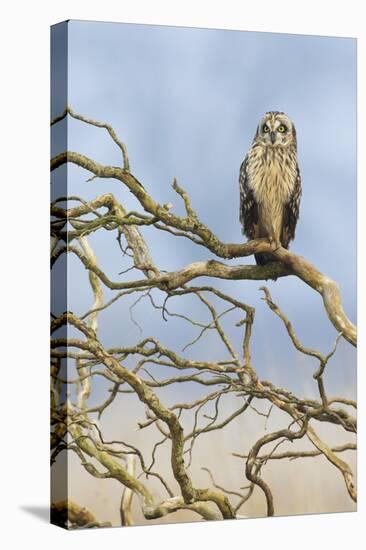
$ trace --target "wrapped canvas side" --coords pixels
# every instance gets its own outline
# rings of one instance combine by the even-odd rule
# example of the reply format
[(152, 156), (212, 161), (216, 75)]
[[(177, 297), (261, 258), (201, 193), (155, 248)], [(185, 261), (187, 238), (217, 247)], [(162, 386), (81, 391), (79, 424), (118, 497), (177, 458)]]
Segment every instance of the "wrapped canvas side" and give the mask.
[[(55, 454), (59, 441), (64, 435), (67, 420), (66, 393), (67, 384), (58, 384), (55, 378), (62, 371), (67, 374), (66, 361), (52, 356), (51, 361), (51, 513), (51, 523), (64, 527), (67, 525), (68, 477), (68, 460), (69, 454), (65, 452)], [(67, 105), (68, 65), (68, 22), (62, 22), (51, 27), (51, 118), (53, 119), (62, 113)], [(59, 248), (66, 244), (53, 237), (51, 227), (51, 321), (67, 310), (67, 254), (63, 254), (59, 257)], [(57, 124), (51, 124), (51, 158), (63, 151), (67, 151), (67, 116)], [(51, 202), (54, 203), (63, 197), (67, 197), (67, 163), (58, 169), (51, 172)], [(67, 340), (67, 324), (56, 330), (52, 336)]]

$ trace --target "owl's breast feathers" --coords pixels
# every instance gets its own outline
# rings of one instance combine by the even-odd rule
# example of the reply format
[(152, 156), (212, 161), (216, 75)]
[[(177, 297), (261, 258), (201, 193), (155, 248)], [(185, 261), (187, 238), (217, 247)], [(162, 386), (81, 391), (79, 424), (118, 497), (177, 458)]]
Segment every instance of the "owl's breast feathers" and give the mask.
[(266, 237), (281, 243), (286, 248), (295, 235), (295, 229), (299, 212), (299, 205), (301, 194), (301, 181), (297, 162), (296, 147), (270, 147), (255, 143), (249, 151), (247, 156), (241, 167), (240, 174), (241, 209), (240, 218), (243, 228), (243, 232), (250, 238)]
[(252, 190), (258, 204), (267, 205), (279, 206), (287, 203), (293, 191), (295, 183), (297, 171), (297, 160), (295, 148), (270, 147), (254, 145), (249, 152), (247, 169), (248, 171), (248, 185)]

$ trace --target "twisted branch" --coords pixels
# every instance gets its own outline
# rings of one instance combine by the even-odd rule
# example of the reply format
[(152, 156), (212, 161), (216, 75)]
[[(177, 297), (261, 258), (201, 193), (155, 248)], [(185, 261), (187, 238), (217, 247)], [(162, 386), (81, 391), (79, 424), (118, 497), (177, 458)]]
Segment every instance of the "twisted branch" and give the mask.
[[(238, 278), (267, 279), (291, 274), (297, 276), (322, 296), (325, 309), (330, 320), (338, 332), (342, 332), (344, 338), (355, 346), (357, 338), (356, 328), (347, 317), (343, 309), (338, 285), (328, 277), (324, 275), (305, 259), (290, 252), (281, 247), (277, 251), (273, 251), (270, 243), (260, 239), (243, 244), (224, 244), (195, 216), (189, 215), (184, 218), (174, 215), (163, 206), (155, 202), (142, 185), (131, 173), (118, 167), (104, 166), (78, 153), (69, 151), (58, 155), (51, 160), (51, 170), (58, 168), (67, 162), (71, 162), (91, 172), (97, 177), (115, 179), (123, 183), (137, 199), (146, 212), (150, 213), (166, 225), (198, 236), (209, 250), (219, 257), (228, 259), (248, 256), (259, 253), (270, 253), (280, 262), (280, 266), (275, 263), (247, 270), (248, 276)], [(185, 203), (190, 204), (186, 195)], [(180, 282), (177, 286), (181, 286), (185, 282)], [(191, 212), (190, 205), (187, 212)], [(207, 276), (211, 273), (202, 273)]]
[[(95, 478), (117, 480), (123, 488), (120, 506), (121, 524), (134, 525), (132, 501), (137, 498), (145, 519), (155, 519), (180, 510), (190, 510), (207, 520), (239, 518), (238, 513), (259, 486), (265, 497), (268, 516), (275, 513), (275, 496), (262, 474), (267, 462), (283, 459), (312, 458), (322, 455), (341, 475), (350, 498), (355, 502), (357, 497), (352, 468), (338, 454), (357, 447), (351, 442), (332, 447), (320, 438), (312, 424), (313, 420), (334, 425), (343, 432), (356, 433), (356, 420), (351, 413), (356, 404), (353, 400), (327, 394), (324, 374), (341, 337), (356, 346), (356, 329), (344, 313), (337, 284), (321, 273), (305, 259), (282, 248), (274, 251), (265, 238), (239, 244), (222, 242), (199, 218), (186, 191), (174, 179), (172, 188), (184, 205), (185, 216), (174, 215), (172, 203), (158, 204), (131, 172), (126, 147), (111, 126), (79, 115), (68, 108), (51, 123), (55, 124), (68, 115), (87, 124), (105, 129), (122, 152), (123, 167), (104, 166), (76, 152), (64, 152), (51, 160), (52, 171), (69, 162), (91, 172), (90, 182), (97, 178), (111, 178), (124, 185), (136, 198), (143, 211), (127, 211), (111, 192), (87, 201), (80, 197), (59, 197), (51, 204), (51, 265), (55, 266), (63, 254), (73, 253), (87, 270), (93, 301), (89, 309), (79, 317), (68, 311), (52, 319), (52, 333), (66, 326), (73, 326), (72, 337), (62, 330), (51, 342), (51, 362), (52, 464), (62, 452), (73, 451), (86, 472)], [(320, 366), (313, 374), (320, 396), (316, 399), (306, 399), (259, 378), (251, 359), (251, 348), (254, 308), (210, 285), (188, 286), (201, 276), (231, 280), (257, 280), (276, 279), (294, 274), (321, 295), (327, 315), (338, 332), (333, 348), (327, 355), (303, 345), (286, 315), (273, 300), (267, 288), (262, 286), (265, 302), (283, 323), (291, 342), (300, 354), (317, 360)], [(201, 467), (209, 474), (211, 487), (201, 489), (193, 484), (190, 470), (195, 464), (196, 441), (204, 435), (223, 430), (242, 415), (250, 413), (264, 418), (266, 432), (268, 419), (274, 408), (290, 418), (290, 426), (258, 437), (247, 453), (231, 453), (245, 460), (243, 474), (250, 483), (235, 491), (218, 484), (209, 468)], [(188, 323), (202, 331), (178, 354), (151, 335), (132, 345), (122, 341), (107, 349), (97, 335), (99, 311), (104, 311), (121, 299), (126, 300), (137, 291), (138, 297), (130, 308), (132, 321), (132, 309), (143, 299), (161, 314), (162, 320)], [(247, 265), (229, 265), (215, 259), (194, 262), (176, 271), (165, 272), (155, 265), (141, 229), (167, 231), (174, 237), (183, 237), (221, 259), (243, 258), (259, 253), (269, 253), (277, 260), (265, 266)], [(136, 445), (126, 441), (105, 439), (97, 420), (108, 407), (124, 394), (133, 394), (146, 406), (145, 419), (136, 422), (137, 430), (153, 429), (159, 438), (152, 446), (149, 464)], [(116, 241), (128, 267), (120, 272), (118, 280), (111, 280), (99, 265), (86, 236), (102, 229), (116, 233)], [(54, 506), (55, 513), (62, 514), (64, 525), (74, 527), (103, 527), (89, 511), (64, 500)], [(168, 406), (162, 402), (161, 387), (190, 383), (210, 393)], [(193, 345), (204, 337), (208, 331), (215, 336), (226, 356), (204, 361), (184, 356), (187, 346), (192, 357)], [(168, 301), (190, 296), (199, 301), (209, 315), (209, 321), (201, 321), (167, 307)], [(153, 466), (158, 464), (158, 452), (169, 447), (174, 487)], [(88, 407), (87, 401), (100, 376), (111, 386), (100, 402)], [(311, 442), (313, 449), (308, 451), (277, 452), (284, 442), (294, 443), (304, 437)], [(242, 337), (234, 343), (225, 327), (236, 312), (241, 316), (235, 324)], [(158, 481), (168, 497), (157, 500), (149, 486), (150, 476)], [(240, 400), (229, 414), (223, 412), (221, 403), (228, 397)], [(67, 376), (66, 361), (75, 363), (75, 376)], [(104, 303), (102, 284), (115, 293)], [(192, 418), (192, 427), (184, 431), (185, 418)], [(137, 276), (129, 281), (125, 274), (137, 272)], [(266, 412), (261, 411), (260, 401), (267, 403)], [(167, 370), (176, 369), (177, 375), (166, 375)], [(74, 337), (74, 329), (80, 332), (80, 337)], [(72, 402), (71, 394), (76, 396), (76, 403)], [(221, 310), (215, 303), (225, 304)]]

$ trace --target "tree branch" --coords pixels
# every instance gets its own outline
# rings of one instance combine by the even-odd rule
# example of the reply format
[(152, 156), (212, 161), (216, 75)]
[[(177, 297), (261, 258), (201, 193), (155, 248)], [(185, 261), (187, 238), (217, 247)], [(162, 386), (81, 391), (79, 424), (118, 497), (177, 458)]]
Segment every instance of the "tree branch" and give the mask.
[(261, 267), (257, 266), (250, 276), (252, 266), (244, 266), (248, 268), (247, 278), (260, 279), (274, 278), (291, 274), (296, 275), (312, 288), (321, 294), (328, 317), (338, 332), (342, 332), (345, 339), (355, 346), (357, 338), (356, 328), (346, 316), (343, 309), (338, 285), (333, 280), (319, 272), (309, 261), (282, 248), (274, 252), (268, 240), (257, 240), (242, 244), (224, 244), (195, 216), (190, 215), (191, 207), (187, 210), (188, 216), (184, 218), (174, 215), (163, 206), (155, 202), (142, 185), (130, 172), (118, 167), (104, 166), (85, 156), (74, 152), (66, 152), (58, 155), (51, 160), (51, 171), (68, 162), (71, 162), (91, 172), (101, 178), (110, 178), (118, 180), (128, 187), (140, 203), (144, 210), (152, 214), (168, 226), (191, 233), (200, 237), (207, 249), (214, 253), (219, 257), (228, 259), (247, 256), (257, 253), (271, 253), (275, 259), (281, 263), (278, 267), (276, 263)]
[[(341, 336), (356, 346), (356, 330), (343, 311), (338, 286), (305, 259), (282, 248), (275, 250), (265, 238), (242, 243), (224, 243), (200, 220), (187, 193), (174, 178), (173, 189), (184, 203), (184, 216), (174, 215), (172, 203), (159, 205), (130, 171), (126, 148), (112, 127), (77, 114), (68, 107), (63, 114), (51, 122), (56, 123), (68, 115), (87, 124), (106, 129), (122, 152), (123, 167), (104, 166), (76, 152), (63, 152), (50, 161), (53, 170), (69, 161), (91, 173), (90, 182), (98, 178), (111, 178), (126, 187), (138, 201), (138, 209), (127, 211), (111, 192), (87, 201), (80, 197), (59, 197), (51, 204), (51, 266), (65, 253), (73, 253), (86, 269), (94, 301), (90, 309), (80, 316), (67, 311), (58, 317), (52, 314), (51, 333), (71, 324), (71, 330), (61, 330), (51, 342), (51, 379), (52, 447), (51, 464), (64, 451), (75, 451), (84, 470), (98, 480), (113, 479), (123, 485), (120, 512), (122, 525), (133, 525), (132, 500), (137, 498), (145, 519), (155, 519), (180, 510), (190, 510), (207, 520), (243, 517), (236, 513), (250, 498), (257, 485), (265, 495), (268, 516), (275, 513), (273, 491), (261, 472), (269, 460), (323, 456), (340, 472), (351, 500), (357, 499), (352, 469), (338, 454), (357, 447), (352, 442), (334, 448), (320, 438), (311, 424), (314, 420), (332, 425), (340, 431), (356, 433), (356, 420), (347, 407), (356, 407), (355, 401), (341, 397), (328, 397), (323, 376), (329, 359), (335, 354)], [(290, 275), (296, 276), (321, 295), (328, 316), (338, 333), (332, 350), (326, 355), (303, 345), (286, 315), (273, 300), (267, 288), (262, 288), (267, 305), (283, 322), (290, 340), (300, 354), (318, 361), (319, 367), (313, 374), (320, 395), (315, 400), (301, 397), (268, 381), (260, 380), (251, 359), (251, 341), (255, 309), (212, 286), (188, 286), (189, 282), (203, 276), (228, 280), (273, 280)], [(114, 347), (106, 348), (97, 336), (99, 313), (106, 310), (120, 299), (128, 300), (135, 292), (138, 296), (130, 308), (132, 323), (132, 310), (142, 299), (161, 315), (163, 321), (199, 327), (200, 332), (188, 345), (193, 345), (209, 331), (223, 357), (215, 356), (206, 361), (186, 357), (169, 348), (151, 335), (132, 345), (123, 339)], [(245, 476), (251, 482), (238, 490), (229, 490), (217, 484), (210, 469), (206, 468), (211, 480), (210, 488), (197, 488), (192, 481), (191, 467), (197, 467), (195, 443), (205, 434), (212, 434), (222, 430), (241, 415), (256, 414), (263, 418), (265, 433), (273, 410), (290, 417), (291, 423), (287, 428), (259, 435), (247, 454), (235, 455), (245, 459)], [(232, 265), (213, 259), (194, 262), (175, 271), (166, 272), (156, 266), (140, 226), (149, 231), (164, 230), (174, 237), (186, 238), (203, 250), (225, 260), (248, 257), (257, 253), (270, 253), (275, 260), (265, 266), (249, 265)], [(136, 430), (150, 429), (157, 438), (152, 442), (148, 463), (138, 447), (118, 437), (105, 440), (98, 419), (110, 405), (126, 394), (133, 394), (144, 406), (145, 417), (136, 419)], [(119, 249), (128, 265), (117, 269), (119, 278), (113, 281), (98, 263), (86, 235), (102, 230), (115, 232)], [(201, 392), (186, 400), (167, 405), (163, 403), (164, 387), (184, 383)], [(175, 308), (175, 300), (190, 296), (204, 305), (204, 319), (192, 318), (189, 312)], [(293, 442), (306, 436), (315, 448), (308, 451), (277, 452), (283, 442)], [(152, 471), (154, 464), (159, 466), (158, 453), (168, 451), (174, 486), (164, 478), (165, 472)], [(106, 383), (107, 396), (87, 407), (89, 394), (101, 376)], [(156, 499), (149, 483), (151, 476), (160, 482), (166, 493)], [(80, 527), (103, 526), (86, 512)], [(230, 410), (223, 410), (225, 400), (239, 399)], [(103, 304), (102, 284), (112, 291)], [(225, 329), (229, 323), (239, 329), (233, 335)], [(75, 374), (69, 377), (69, 363), (73, 363)], [(167, 309), (167, 300), (174, 300), (174, 307)], [(264, 453), (260, 451), (266, 444), (272, 447)], [(65, 502), (61, 507), (64, 514), (68, 506)], [(82, 334), (75, 338), (76, 329)], [(265, 403), (264, 409), (256, 401)]]

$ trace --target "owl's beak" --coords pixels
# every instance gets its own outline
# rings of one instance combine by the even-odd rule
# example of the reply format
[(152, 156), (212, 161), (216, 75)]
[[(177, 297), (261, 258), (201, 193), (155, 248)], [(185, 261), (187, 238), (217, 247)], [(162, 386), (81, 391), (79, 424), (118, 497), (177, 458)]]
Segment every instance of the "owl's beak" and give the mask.
[(276, 139), (276, 135), (275, 132), (272, 131), (271, 133), (270, 131), (270, 135), (271, 143), (274, 144)]

